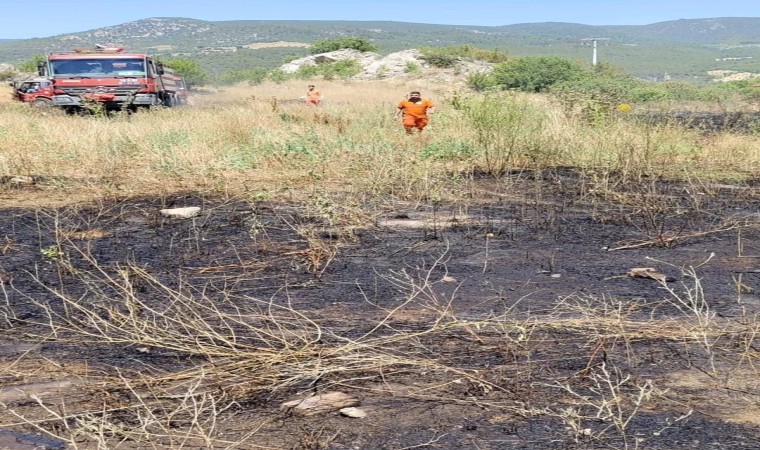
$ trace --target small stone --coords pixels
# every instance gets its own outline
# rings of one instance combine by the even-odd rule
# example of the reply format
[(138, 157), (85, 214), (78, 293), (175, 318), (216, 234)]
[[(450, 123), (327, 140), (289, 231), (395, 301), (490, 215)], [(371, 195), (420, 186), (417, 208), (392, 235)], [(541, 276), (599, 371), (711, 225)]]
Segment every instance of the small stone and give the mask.
[(295, 414), (303, 416), (312, 416), (317, 414), (333, 412), (349, 407), (358, 406), (360, 402), (358, 398), (354, 396), (340, 392), (327, 392), (322, 394), (316, 395), (302, 399), (294, 400), (286, 402), (281, 405), (281, 409), (291, 411)]
[(15, 176), (10, 179), (10, 183), (12, 184), (25, 185), (33, 184), (35, 182), (34, 181), (33, 177), (29, 176)]
[(654, 280), (663, 283), (670, 281), (674, 281), (673, 279), (665, 275), (658, 272), (653, 268), (631, 268), (627, 275), (633, 278), (645, 278)]
[(367, 414), (366, 412), (358, 408), (354, 407), (346, 407), (348, 408), (343, 408), (339, 411), (342, 415), (353, 418), (364, 418), (368, 415)]
[(200, 215), (201, 207), (183, 207), (185, 208), (180, 208), (164, 209), (160, 210), (160, 214), (165, 217), (187, 219), (185, 218), (190, 218)]
[(555, 279), (561, 278), (562, 275), (559, 273), (553, 273), (549, 276), (552, 278), (557, 278)]

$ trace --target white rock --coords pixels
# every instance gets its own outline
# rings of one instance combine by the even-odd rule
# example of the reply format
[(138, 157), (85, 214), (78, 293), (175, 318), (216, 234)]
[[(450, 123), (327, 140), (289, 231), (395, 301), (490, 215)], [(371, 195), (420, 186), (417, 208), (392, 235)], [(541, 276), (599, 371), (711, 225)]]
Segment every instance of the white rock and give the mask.
[(164, 209), (160, 210), (160, 214), (165, 217), (176, 218), (190, 218), (200, 215), (201, 207), (184, 207), (180, 208)]
[[(303, 57), (281, 66), (280, 70), (289, 73), (295, 73), (302, 67), (314, 66), (324, 63), (332, 63), (348, 59), (355, 61), (361, 71), (353, 79), (390, 79), (407, 77), (410, 67), (416, 66), (424, 71), (431, 70), (430, 66), (423, 58), (422, 52), (417, 49), (404, 50), (383, 56), (373, 52), (362, 52), (351, 49), (343, 49), (335, 51)], [(446, 69), (438, 69), (433, 72), (435, 79), (448, 83), (465, 75), (476, 73), (486, 73), (493, 69), (494, 64), (481, 61), (470, 61), (463, 59), (456, 62), (452, 68)]]
[(358, 408), (354, 407), (347, 407), (339, 410), (340, 413), (345, 416), (353, 418), (364, 418), (368, 415), (367, 414), (366, 412)]
[(15, 176), (10, 179), (11, 184), (32, 184), (34, 183), (34, 179), (30, 176)]
[(421, 59), (422, 54), (419, 50), (411, 49), (389, 54), (364, 66), (364, 70), (362, 74), (358, 74), (356, 78), (393, 78), (404, 75), (407, 72), (409, 63), (422, 67), (427, 67), (427, 63)]
[(337, 411), (359, 405), (360, 403), (359, 399), (352, 395), (339, 392), (328, 392), (301, 399), (294, 400), (286, 402), (281, 405), (281, 409), (293, 412), (295, 414), (303, 416), (309, 416)]

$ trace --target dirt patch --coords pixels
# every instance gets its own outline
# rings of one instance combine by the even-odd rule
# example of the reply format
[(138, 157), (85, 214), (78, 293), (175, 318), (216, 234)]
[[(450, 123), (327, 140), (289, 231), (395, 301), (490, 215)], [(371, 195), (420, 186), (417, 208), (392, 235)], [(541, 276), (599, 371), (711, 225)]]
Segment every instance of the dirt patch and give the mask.
[[(418, 448), (705, 448), (756, 449), (760, 429), (752, 418), (760, 397), (751, 380), (757, 377), (757, 306), (750, 297), (760, 291), (760, 195), (755, 181), (738, 190), (711, 187), (695, 198), (691, 186), (655, 181), (656, 198), (637, 187), (617, 196), (589, 189), (587, 180), (567, 170), (473, 182), (468, 204), (411, 205), (390, 201), (376, 220), (345, 228), (308, 206), (218, 199), (191, 194), (52, 208), (4, 208), (0, 217), (1, 268), (0, 321), (6, 342), (17, 350), (0, 353), (2, 393), (16, 386), (56, 386), (85, 376), (88, 382), (69, 395), (62, 389), (68, 419), (26, 397), (5, 398), (0, 426), (21, 434), (41, 429), (64, 439), (142, 449), (150, 435), (153, 445), (164, 448)], [(332, 412), (312, 417), (295, 416), (280, 408), (288, 400), (336, 390), (357, 398), (366, 419), (356, 419)], [(160, 209), (201, 205), (201, 215), (186, 220), (161, 217)], [(629, 270), (649, 266), (673, 281), (629, 277)]]
[(311, 45), (306, 43), (297, 42), (277, 41), (279, 42), (258, 43), (250, 44), (243, 46), (250, 49), (276, 48), (281, 48), (296, 47), (307, 48)]

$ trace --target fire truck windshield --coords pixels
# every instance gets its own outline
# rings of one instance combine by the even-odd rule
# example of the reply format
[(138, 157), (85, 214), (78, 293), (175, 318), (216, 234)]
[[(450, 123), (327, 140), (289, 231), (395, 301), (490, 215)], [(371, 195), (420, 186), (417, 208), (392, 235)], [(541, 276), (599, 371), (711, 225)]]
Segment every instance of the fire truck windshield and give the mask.
[(84, 58), (80, 59), (73, 59), (51, 60), (51, 66), (53, 75), (57, 77), (143, 77), (146, 75), (145, 68), (145, 62), (143, 59), (113, 58), (97, 58), (87, 59)]

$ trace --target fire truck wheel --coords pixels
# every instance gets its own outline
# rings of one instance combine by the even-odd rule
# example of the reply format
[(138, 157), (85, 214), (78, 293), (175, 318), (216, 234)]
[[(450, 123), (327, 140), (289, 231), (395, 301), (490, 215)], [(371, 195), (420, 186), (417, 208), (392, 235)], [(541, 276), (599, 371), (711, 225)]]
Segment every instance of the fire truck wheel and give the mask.
[(38, 98), (33, 101), (33, 105), (37, 107), (45, 107), (52, 106), (53, 104), (52, 100), (51, 100), (47, 98)]

